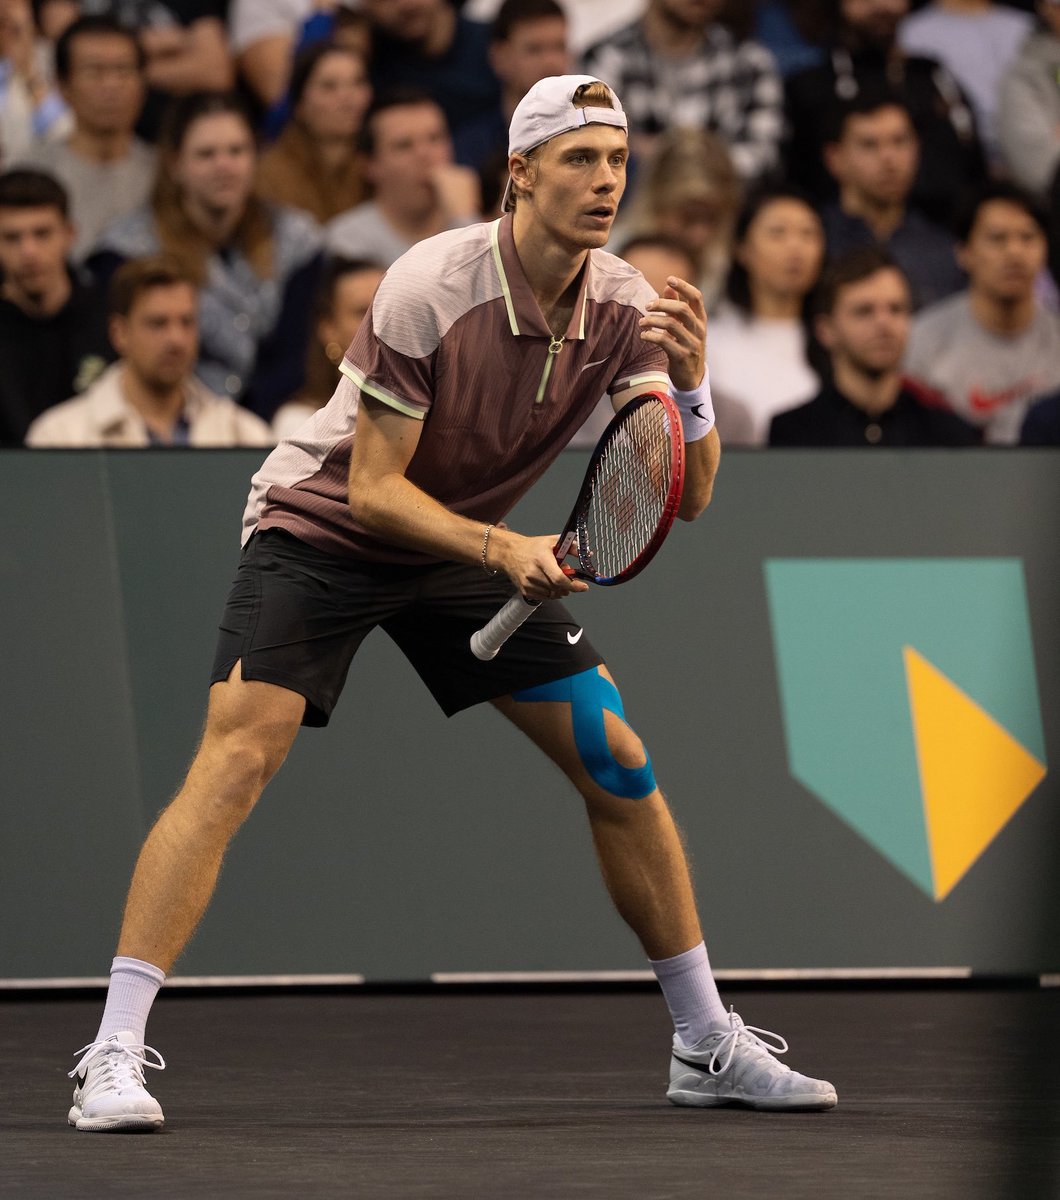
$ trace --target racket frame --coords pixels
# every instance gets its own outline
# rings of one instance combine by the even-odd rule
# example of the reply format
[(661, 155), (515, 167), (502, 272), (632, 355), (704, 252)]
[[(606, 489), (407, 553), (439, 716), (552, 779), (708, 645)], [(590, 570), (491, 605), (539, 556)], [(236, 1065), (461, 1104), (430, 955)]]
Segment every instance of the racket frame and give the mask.
[[(680, 412), (668, 393), (653, 390), (638, 395), (625, 404), (605, 429), (592, 453), (576, 500), (562, 534), (553, 549), (557, 562), (568, 576), (603, 586), (611, 586), (631, 580), (648, 565), (663, 543), (679, 510), (685, 475), (685, 449)], [(662, 512), (653, 535), (647, 544), (629, 565), (612, 577), (603, 577), (593, 570), (583, 547), (587, 540), (584, 536), (585, 521), (591, 500), (596, 468), (617, 430), (638, 409), (651, 402), (662, 403), (670, 424), (670, 481)], [(471, 648), (476, 657), (484, 661), (494, 658), (506, 640), (536, 609), (540, 602), (516, 595), (481, 629), (471, 637)], [(575, 567), (565, 562), (573, 551), (579, 564)]]

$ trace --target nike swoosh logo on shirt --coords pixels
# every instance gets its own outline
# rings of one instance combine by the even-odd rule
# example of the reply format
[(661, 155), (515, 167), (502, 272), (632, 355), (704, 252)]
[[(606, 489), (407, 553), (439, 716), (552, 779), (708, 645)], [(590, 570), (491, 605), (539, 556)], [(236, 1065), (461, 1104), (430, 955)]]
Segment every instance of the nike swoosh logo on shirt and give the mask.
[(989, 413), (1033, 393), (1033, 384), (1031, 380), (1022, 380), (1016, 384), (992, 394), (975, 386), (970, 390), (969, 399), (972, 410), (977, 413)]
[(606, 356), (605, 358), (585, 364), (580, 371), (584, 371), (592, 367), (604, 364), (609, 360)]
[(584, 631), (583, 629), (578, 629), (577, 633), (572, 635), (568, 630), (566, 635), (569, 645), (575, 645), (580, 639)]

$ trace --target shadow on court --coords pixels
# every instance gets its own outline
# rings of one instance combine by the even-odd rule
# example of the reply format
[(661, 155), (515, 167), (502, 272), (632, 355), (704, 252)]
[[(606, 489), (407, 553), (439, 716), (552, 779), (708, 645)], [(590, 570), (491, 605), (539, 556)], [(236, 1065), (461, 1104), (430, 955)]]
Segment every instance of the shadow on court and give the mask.
[[(0, 1000), (0, 1195), (15, 1197), (329, 1197), (636, 1198), (747, 1197), (936, 1200), (1056, 1200), (1060, 1185), (1060, 990), (945, 990), (725, 992), (748, 1023), (776, 1030), (791, 1042), (790, 1065), (835, 1082), (841, 1102), (830, 1114), (779, 1114), (674, 1108), (664, 1100), (669, 1026), (661, 998), (646, 991), (484, 994), (436, 991), (414, 994), (292, 992), (262, 995), (164, 996), (156, 1006), (147, 1038), (168, 1059), (166, 1072), (148, 1072), (148, 1084), (167, 1114), (163, 1133), (137, 1136), (78, 1133), (66, 1125), (73, 1052), (93, 1036), (100, 1000)], [(1035, 1030), (1033, 1096), (1013, 1054), (1027, 1028)]]

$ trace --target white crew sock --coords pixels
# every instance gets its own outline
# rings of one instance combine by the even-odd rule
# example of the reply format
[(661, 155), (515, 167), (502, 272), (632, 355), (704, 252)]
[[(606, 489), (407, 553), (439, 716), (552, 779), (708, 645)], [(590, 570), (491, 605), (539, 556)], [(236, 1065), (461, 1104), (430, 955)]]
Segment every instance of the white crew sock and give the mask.
[(728, 1014), (722, 1002), (712, 975), (705, 944), (701, 941), (697, 946), (677, 956), (661, 960), (649, 960), (659, 982), (674, 1023), (679, 1040), (686, 1048), (691, 1048), (710, 1033), (729, 1029)]
[(165, 979), (165, 973), (154, 965), (134, 958), (118, 956), (113, 959), (105, 1008), (96, 1040), (101, 1041), (118, 1032), (127, 1031), (133, 1034), (138, 1044), (144, 1044), (147, 1019), (154, 1000)]

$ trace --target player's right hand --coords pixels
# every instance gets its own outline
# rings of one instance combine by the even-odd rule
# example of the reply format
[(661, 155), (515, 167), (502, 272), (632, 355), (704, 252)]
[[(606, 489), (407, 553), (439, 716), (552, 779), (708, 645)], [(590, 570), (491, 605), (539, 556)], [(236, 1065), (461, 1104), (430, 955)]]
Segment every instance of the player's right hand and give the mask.
[(497, 541), (497, 553), (493, 557), (492, 564), (506, 573), (519, 593), (531, 601), (561, 599), (573, 593), (588, 590), (588, 584), (581, 580), (571, 579), (557, 561), (554, 550), (559, 535), (527, 537), (505, 529)]

